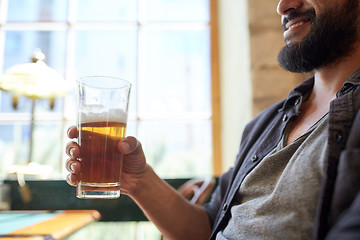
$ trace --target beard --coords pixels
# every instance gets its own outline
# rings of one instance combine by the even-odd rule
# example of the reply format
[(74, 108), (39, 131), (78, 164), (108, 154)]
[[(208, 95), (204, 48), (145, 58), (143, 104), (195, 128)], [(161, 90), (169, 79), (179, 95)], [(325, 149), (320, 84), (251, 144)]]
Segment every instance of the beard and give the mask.
[(311, 27), (308, 36), (301, 41), (293, 44), (287, 44), (280, 52), (278, 56), (278, 61), (281, 67), (291, 72), (304, 73), (326, 66), (337, 63), (350, 54), (353, 49), (358, 36), (358, 0), (348, 0), (341, 9), (334, 7), (334, 9), (327, 9), (317, 19), (314, 8), (302, 13), (300, 13), (295, 11), (289, 14), (288, 18), (290, 19), (300, 16), (305, 16), (310, 17), (312, 26)]

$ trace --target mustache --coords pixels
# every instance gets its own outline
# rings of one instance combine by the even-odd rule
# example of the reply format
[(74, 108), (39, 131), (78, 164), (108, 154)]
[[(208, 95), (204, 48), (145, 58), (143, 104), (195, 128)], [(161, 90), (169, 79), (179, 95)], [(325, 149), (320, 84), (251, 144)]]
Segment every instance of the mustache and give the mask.
[(286, 25), (288, 22), (293, 20), (294, 19), (301, 17), (305, 17), (309, 18), (311, 23), (315, 21), (315, 18), (316, 14), (314, 9), (312, 8), (304, 12), (300, 12), (295, 10), (290, 13), (290, 14), (283, 18), (282, 25), (282, 27), (284, 31), (287, 30)]

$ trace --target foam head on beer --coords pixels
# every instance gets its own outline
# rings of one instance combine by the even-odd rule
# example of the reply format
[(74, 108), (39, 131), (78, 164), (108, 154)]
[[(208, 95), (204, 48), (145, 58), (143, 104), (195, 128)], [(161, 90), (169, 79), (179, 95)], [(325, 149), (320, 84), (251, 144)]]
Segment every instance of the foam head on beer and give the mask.
[(126, 124), (127, 120), (127, 112), (124, 111), (120, 109), (111, 109), (105, 112), (95, 112), (92, 110), (91, 112), (83, 111), (80, 112), (79, 120), (80, 124), (94, 122), (117, 122), (121, 123)]

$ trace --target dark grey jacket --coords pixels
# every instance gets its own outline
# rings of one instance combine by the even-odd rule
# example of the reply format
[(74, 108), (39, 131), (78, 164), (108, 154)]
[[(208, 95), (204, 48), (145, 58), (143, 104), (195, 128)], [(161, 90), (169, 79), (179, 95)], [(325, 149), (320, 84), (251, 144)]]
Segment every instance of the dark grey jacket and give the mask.
[[(320, 192), (314, 229), (314, 239), (360, 239), (360, 118), (360, 68), (347, 80), (343, 87), (337, 94), (337, 98), (330, 103), (329, 120), (329, 134), (327, 154), (327, 171)], [(314, 83), (314, 78), (310, 78), (292, 90), (287, 99), (272, 106), (263, 112), (248, 124), (244, 131), (238, 155), (234, 167), (220, 177), (219, 183), (209, 203), (204, 206), (210, 218), (213, 231), (211, 239), (215, 239), (216, 233), (226, 226), (230, 218), (230, 206), (241, 183), (247, 174), (277, 145), (281, 138), (287, 122), (298, 115), (301, 104), (306, 95), (311, 91)]]

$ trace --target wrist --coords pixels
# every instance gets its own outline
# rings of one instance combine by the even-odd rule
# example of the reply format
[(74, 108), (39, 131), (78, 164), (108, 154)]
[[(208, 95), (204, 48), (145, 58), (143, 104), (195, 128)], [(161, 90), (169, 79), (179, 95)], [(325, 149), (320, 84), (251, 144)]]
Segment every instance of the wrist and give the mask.
[(178, 195), (175, 190), (156, 174), (151, 167), (152, 166), (147, 165), (145, 170), (141, 178), (138, 182), (136, 186), (129, 196), (141, 207), (146, 209), (150, 208), (155, 211), (159, 207), (163, 208), (168, 204), (172, 204), (173, 200)]
[(152, 189), (153, 183), (158, 176), (157, 176), (150, 165), (146, 164), (142, 173), (138, 175), (138, 180), (136, 181), (136, 185), (128, 195), (132, 198), (135, 199), (140, 198), (144, 195), (149, 194), (147, 193), (153, 191)]

